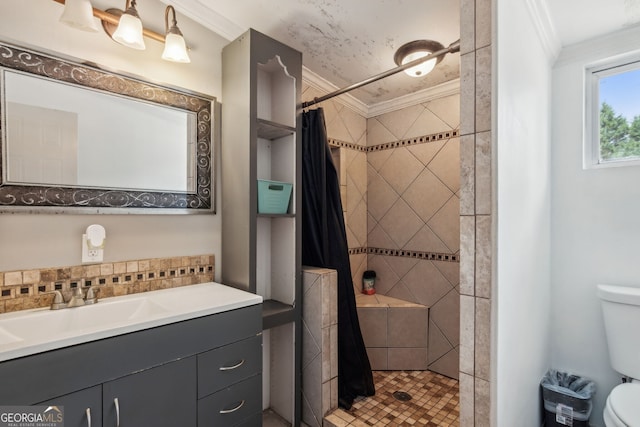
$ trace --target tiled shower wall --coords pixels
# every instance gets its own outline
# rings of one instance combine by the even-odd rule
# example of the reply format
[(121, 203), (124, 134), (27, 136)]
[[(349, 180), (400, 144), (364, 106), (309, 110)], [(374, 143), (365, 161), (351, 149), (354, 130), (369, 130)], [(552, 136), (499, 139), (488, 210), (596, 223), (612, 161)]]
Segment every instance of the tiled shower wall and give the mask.
[(492, 251), (492, 155), (492, 88), (492, 0), (461, 0), (461, 37), (461, 120), (460, 129), (461, 141), (460, 154), (461, 170), (460, 219), (461, 229), (460, 282), (461, 303), (460, 370), (460, 426), (491, 426), (491, 355)]
[[(459, 192), (460, 188), (459, 171), (459, 95), (452, 95), (369, 119), (367, 136), (368, 154), (368, 268), (377, 271), (376, 289), (379, 293), (430, 307), (427, 361), (429, 369), (458, 379), (459, 343)], [(428, 255), (415, 257), (414, 252)], [(419, 138), (431, 134), (430, 138)]]
[[(339, 151), (339, 174), (355, 293), (360, 293), (362, 273), (369, 268), (375, 270), (378, 276), (376, 287), (378, 293), (431, 306), (427, 362), (432, 370), (458, 379), (459, 309), (459, 140), (457, 136), (460, 114), (459, 95), (453, 95), (368, 119), (361, 116), (334, 100), (322, 102), (330, 145)], [(310, 99), (323, 94), (313, 88), (304, 87), (302, 99)]]

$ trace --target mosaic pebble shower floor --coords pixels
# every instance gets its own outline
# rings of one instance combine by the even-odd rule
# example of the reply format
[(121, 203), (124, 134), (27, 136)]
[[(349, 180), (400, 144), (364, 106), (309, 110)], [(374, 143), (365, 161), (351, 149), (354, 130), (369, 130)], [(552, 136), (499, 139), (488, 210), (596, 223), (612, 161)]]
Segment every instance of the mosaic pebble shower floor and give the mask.
[[(429, 371), (373, 371), (376, 388), (376, 395), (371, 397), (356, 400), (349, 411), (340, 409), (325, 417), (325, 425), (332, 427), (405, 426), (417, 426), (442, 427), (459, 426), (459, 394), (458, 381)], [(393, 393), (400, 391), (407, 393), (413, 397), (408, 401), (400, 401), (393, 397)]]

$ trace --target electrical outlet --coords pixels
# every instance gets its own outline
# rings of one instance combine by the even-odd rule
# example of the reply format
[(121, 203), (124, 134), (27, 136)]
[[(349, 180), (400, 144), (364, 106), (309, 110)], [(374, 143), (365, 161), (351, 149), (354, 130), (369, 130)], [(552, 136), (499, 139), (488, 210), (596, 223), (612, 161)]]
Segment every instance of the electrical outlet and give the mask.
[(82, 263), (95, 263), (102, 262), (103, 258), (104, 250), (100, 248), (90, 248), (87, 241), (86, 234), (83, 234), (82, 239)]

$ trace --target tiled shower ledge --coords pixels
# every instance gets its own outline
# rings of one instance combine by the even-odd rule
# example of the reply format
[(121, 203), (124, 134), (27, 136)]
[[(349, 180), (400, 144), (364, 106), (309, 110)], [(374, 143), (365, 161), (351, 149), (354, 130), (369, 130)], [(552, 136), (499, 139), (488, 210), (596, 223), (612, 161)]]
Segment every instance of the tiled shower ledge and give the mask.
[(375, 294), (371, 295), (361, 294), (356, 294), (356, 306), (359, 307), (426, 307), (424, 305), (382, 295)]

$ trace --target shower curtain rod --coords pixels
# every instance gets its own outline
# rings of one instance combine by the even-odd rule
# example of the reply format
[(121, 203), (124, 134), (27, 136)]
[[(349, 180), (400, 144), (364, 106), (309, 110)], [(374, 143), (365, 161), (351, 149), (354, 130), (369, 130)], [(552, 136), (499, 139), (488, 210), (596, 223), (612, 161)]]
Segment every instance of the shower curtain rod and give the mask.
[(310, 101), (302, 102), (301, 107), (304, 109), (316, 104), (361, 87), (377, 81), (418, 65), (431, 59), (437, 58), (448, 53), (455, 53), (460, 51), (460, 40), (457, 40), (445, 48), (435, 52), (427, 56), (420, 58), (376, 75), (361, 81), (335, 91), (320, 97), (316, 97)]

